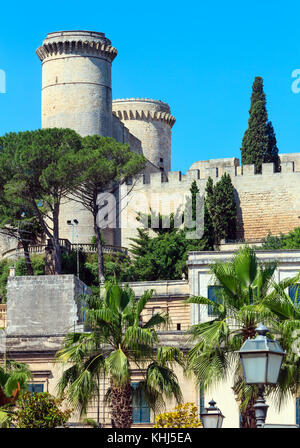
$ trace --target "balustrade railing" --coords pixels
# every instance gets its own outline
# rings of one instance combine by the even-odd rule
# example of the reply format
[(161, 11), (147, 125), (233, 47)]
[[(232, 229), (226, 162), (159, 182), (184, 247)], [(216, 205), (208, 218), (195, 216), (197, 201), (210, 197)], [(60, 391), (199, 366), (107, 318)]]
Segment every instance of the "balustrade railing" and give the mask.
[[(60, 239), (60, 245), (62, 249), (68, 252), (78, 250), (87, 253), (96, 253), (97, 249), (95, 244), (80, 243), (76, 244), (72, 244), (66, 239)], [(24, 256), (24, 250), (21, 248), (15, 248), (4, 251), (2, 254), (2, 259), (7, 258), (18, 258)], [(121, 253), (127, 256), (128, 252), (128, 249), (120, 246), (107, 245), (103, 245), (103, 253)], [(30, 254), (41, 254), (45, 252), (46, 248), (51, 248), (52, 246), (48, 239), (48, 244), (31, 245), (28, 250)]]

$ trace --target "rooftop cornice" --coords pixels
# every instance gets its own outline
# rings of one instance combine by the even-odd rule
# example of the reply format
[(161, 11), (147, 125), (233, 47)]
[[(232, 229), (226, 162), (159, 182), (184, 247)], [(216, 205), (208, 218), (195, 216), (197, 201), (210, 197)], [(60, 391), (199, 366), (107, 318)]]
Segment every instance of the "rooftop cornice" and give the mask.
[(56, 42), (44, 42), (43, 45), (36, 50), (37, 55), (41, 61), (44, 61), (47, 57), (55, 55), (72, 54), (79, 54), (83, 56), (104, 56), (112, 62), (117, 55), (117, 49), (114, 47), (98, 41), (67, 40), (63, 40)]
[(114, 115), (121, 120), (146, 120), (144, 121), (153, 120), (160, 121), (164, 122), (168, 124), (172, 127), (176, 121), (176, 118), (172, 115), (170, 113), (158, 111), (140, 110), (133, 109), (129, 110), (121, 110), (121, 108), (118, 110), (113, 110)]
[(153, 103), (161, 105), (166, 108), (170, 109), (168, 104), (167, 103), (160, 100), (148, 98), (124, 98), (120, 99), (121, 98), (113, 100), (113, 104), (118, 103), (125, 103), (138, 102)]

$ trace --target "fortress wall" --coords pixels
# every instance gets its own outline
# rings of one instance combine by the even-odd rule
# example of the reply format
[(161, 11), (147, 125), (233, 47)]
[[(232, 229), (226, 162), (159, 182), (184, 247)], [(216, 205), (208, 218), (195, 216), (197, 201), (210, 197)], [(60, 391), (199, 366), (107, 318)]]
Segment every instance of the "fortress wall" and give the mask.
[(168, 181), (164, 181), (161, 173), (150, 174), (149, 183), (144, 183), (140, 180), (128, 197), (128, 211), (122, 222), (130, 223), (122, 231), (122, 245), (127, 246), (130, 238), (135, 235), (136, 229), (140, 225), (135, 219), (137, 212), (149, 213), (150, 208), (155, 212), (159, 211), (164, 215), (177, 211), (184, 204), (186, 196), (190, 195), (189, 189), (193, 180), (197, 181), (200, 194), (204, 196), (207, 179), (211, 176), (215, 184), (224, 172), (229, 173), (236, 191), (236, 198), (238, 209), (238, 238), (253, 239), (259, 239), (266, 236), (269, 230), (273, 234), (287, 233), (294, 228), (300, 225), (300, 171), (295, 171), (295, 162), (282, 162), (282, 169), (281, 173), (274, 173), (274, 164), (263, 164), (262, 174), (255, 174), (254, 165), (236, 166), (225, 166), (222, 170), (215, 167), (202, 170), (189, 170), (184, 176), (180, 171), (168, 173)]
[(13, 238), (10, 237), (4, 234), (0, 233), (0, 261), (1, 259), (1, 254), (6, 251), (17, 247), (17, 239)]
[(130, 145), (130, 149), (135, 152), (139, 154), (143, 154), (141, 141), (132, 134), (129, 131), (125, 126), (120, 120), (120, 119), (113, 115), (112, 118), (112, 137), (115, 138), (118, 142), (123, 143), (127, 143)]

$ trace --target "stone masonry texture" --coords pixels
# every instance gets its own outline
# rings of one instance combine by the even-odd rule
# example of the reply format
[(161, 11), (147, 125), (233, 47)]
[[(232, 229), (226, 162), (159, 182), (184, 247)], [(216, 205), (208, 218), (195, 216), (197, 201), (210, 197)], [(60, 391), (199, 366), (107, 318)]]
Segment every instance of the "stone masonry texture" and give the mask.
[(78, 278), (73, 275), (51, 276), (27, 276), (9, 277), (7, 289), (7, 332), (9, 335), (52, 336), (63, 335), (75, 329), (82, 321), (81, 309), (79, 304), (78, 297), (82, 294), (89, 294), (90, 290)]

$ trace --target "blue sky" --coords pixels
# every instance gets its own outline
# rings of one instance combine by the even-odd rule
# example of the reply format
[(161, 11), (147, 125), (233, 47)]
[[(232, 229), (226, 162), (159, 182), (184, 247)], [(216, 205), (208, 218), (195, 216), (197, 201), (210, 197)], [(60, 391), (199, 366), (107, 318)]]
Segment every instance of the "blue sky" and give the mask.
[(95, 2), (69, 1), (59, 2), (54, 0), (49, 3), (37, 2), (7, 2), (1, 5), (0, 16), (0, 69), (5, 70), (7, 78), (7, 94), (0, 94), (0, 135), (6, 132), (40, 128), (40, 106), (41, 64), (34, 52), (48, 32), (77, 29), (90, 30), (104, 32), (118, 50), (118, 55), (113, 64), (113, 98), (148, 97), (168, 102), (177, 121), (173, 128), (172, 143), (172, 170), (186, 171), (194, 161), (212, 158), (240, 156), (240, 147), (243, 134), (247, 126), (251, 87), (255, 76), (263, 76), (269, 116), (274, 126), (280, 152), (300, 152), (300, 95), (292, 92), (292, 71), (300, 67), (300, 33), (299, 26), (300, 2), (258, 1), (181, 1), (165, 2), (154, 0), (150, 2), (132, 1)]

